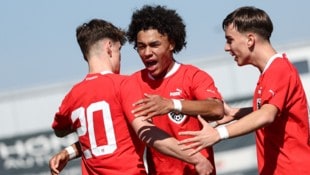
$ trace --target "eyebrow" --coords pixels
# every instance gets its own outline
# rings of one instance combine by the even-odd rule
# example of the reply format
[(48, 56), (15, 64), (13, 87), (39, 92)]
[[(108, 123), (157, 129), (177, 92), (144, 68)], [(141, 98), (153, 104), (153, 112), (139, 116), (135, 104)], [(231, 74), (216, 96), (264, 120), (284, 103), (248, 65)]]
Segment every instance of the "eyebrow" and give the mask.
[(158, 40), (155, 40), (147, 43), (141, 42), (137, 42), (138, 46), (139, 44), (142, 45), (148, 45), (159, 44), (162, 42)]

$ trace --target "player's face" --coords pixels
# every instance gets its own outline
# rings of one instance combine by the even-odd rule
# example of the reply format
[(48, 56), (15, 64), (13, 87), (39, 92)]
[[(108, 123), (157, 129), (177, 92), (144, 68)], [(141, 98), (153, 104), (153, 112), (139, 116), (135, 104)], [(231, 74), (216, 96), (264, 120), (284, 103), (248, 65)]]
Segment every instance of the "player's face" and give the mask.
[(157, 30), (153, 29), (148, 29), (150, 30), (143, 30), (137, 33), (137, 49), (138, 53), (146, 68), (149, 72), (155, 79), (159, 79), (164, 77), (166, 74), (172, 67), (174, 63), (173, 58), (173, 53), (174, 45), (169, 41), (167, 36), (165, 35), (160, 34)]
[(235, 27), (233, 27), (233, 24), (229, 24), (231, 25), (228, 25), (225, 31), (225, 37), (226, 39), (225, 48), (224, 48), (226, 52), (228, 52), (232, 55), (239, 66), (243, 66), (244, 65), (249, 64), (250, 49), (248, 43), (248, 38), (246, 34), (243, 34), (237, 31)]
[(121, 73), (120, 72), (120, 68), (121, 52), (121, 46), (120, 42), (112, 42), (111, 48), (112, 54), (112, 60), (111, 60), (113, 72), (117, 74)]

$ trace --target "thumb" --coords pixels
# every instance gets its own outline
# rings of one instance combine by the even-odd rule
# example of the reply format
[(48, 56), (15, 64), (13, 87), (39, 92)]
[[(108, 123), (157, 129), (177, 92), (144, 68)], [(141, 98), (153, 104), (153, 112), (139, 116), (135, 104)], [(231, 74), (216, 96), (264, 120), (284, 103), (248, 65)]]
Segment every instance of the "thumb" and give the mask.
[(204, 120), (206, 119), (203, 119), (199, 114), (198, 119), (199, 121), (203, 126), (208, 125), (207, 121)]
[(145, 93), (144, 92), (144, 96), (148, 98), (152, 95)]

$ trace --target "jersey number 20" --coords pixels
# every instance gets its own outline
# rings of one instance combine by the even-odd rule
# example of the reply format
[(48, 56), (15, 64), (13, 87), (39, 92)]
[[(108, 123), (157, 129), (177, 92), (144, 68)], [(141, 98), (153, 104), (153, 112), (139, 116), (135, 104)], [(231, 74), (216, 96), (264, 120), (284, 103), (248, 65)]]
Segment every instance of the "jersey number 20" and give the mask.
[[(92, 155), (96, 156), (100, 156), (113, 153), (116, 149), (117, 148), (113, 125), (110, 111), (109, 104), (104, 101), (100, 101), (100, 102), (93, 103), (88, 107), (86, 109), (86, 117), (85, 114), (85, 108), (81, 107), (73, 111), (71, 116), (72, 122), (75, 122), (76, 120), (80, 120), (81, 127), (77, 128), (77, 132), (78, 136), (85, 136), (88, 130), (88, 134), (90, 142), (90, 148), (83, 151), (86, 158), (88, 158), (92, 157)], [(93, 118), (93, 114), (98, 111), (101, 111), (103, 115), (104, 127), (106, 133), (107, 141), (107, 145), (97, 145), (96, 139), (95, 136), (96, 132), (94, 130), (94, 124), (102, 124), (100, 123), (94, 123)], [(86, 119), (87, 121), (87, 126), (86, 123)]]

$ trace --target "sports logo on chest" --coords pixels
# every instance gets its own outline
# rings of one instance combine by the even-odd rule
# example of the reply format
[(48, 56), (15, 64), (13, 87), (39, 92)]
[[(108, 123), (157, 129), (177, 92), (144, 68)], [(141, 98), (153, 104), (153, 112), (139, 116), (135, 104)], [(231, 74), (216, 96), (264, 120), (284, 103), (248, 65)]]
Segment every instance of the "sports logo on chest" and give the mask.
[[(169, 112), (168, 115), (170, 120), (175, 123), (177, 124), (181, 124), (186, 118), (187, 116), (185, 114), (173, 112)], [(170, 93), (169, 94), (171, 99), (183, 99), (182, 94), (183, 93), (182, 89), (178, 88), (174, 89), (176, 90), (170, 91)]]
[(182, 92), (182, 90), (178, 88), (175, 89), (177, 90), (170, 92), (169, 96), (170, 94), (170, 98), (171, 97), (181, 96)]
[(178, 124), (182, 123), (186, 118), (187, 117), (186, 115), (181, 113), (169, 112), (168, 115), (170, 120), (175, 123)]

